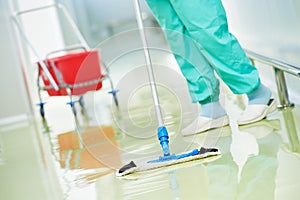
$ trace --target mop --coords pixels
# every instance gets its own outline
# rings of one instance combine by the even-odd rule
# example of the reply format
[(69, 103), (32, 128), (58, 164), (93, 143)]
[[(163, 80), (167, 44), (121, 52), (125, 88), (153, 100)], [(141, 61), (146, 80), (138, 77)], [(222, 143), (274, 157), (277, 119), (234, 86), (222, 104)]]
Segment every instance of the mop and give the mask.
[(158, 96), (157, 91), (150, 54), (144, 30), (143, 22), (139, 0), (134, 0), (136, 16), (138, 27), (143, 45), (144, 55), (147, 68), (148, 76), (151, 88), (152, 95), (155, 109), (156, 116), (158, 123), (158, 138), (163, 152), (163, 156), (159, 156), (157, 159), (151, 160), (141, 163), (137, 163), (132, 161), (124, 166), (117, 170), (116, 176), (122, 176), (130, 174), (135, 172), (139, 172), (157, 168), (164, 167), (177, 164), (199, 159), (202, 159), (213, 156), (220, 155), (219, 149), (215, 148), (206, 148), (202, 147), (199, 149), (195, 149), (188, 152), (184, 152), (180, 154), (171, 154), (169, 147), (169, 139), (168, 132), (164, 124)]

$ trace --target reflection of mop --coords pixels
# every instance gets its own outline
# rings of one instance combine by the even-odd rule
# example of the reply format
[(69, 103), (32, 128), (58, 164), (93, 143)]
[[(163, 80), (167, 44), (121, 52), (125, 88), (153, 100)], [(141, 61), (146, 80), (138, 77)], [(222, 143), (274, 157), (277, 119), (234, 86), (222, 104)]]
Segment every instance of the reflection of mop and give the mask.
[(154, 76), (150, 55), (146, 38), (144, 30), (140, 7), (139, 0), (134, 0), (135, 6), (136, 15), (138, 26), (143, 44), (144, 53), (152, 93), (158, 124), (158, 138), (160, 142), (164, 155), (159, 157), (158, 159), (152, 160), (146, 162), (141, 164), (137, 164), (132, 161), (128, 164), (119, 169), (116, 173), (117, 176), (121, 176), (135, 172), (147, 170), (176, 164), (198, 159), (202, 159), (210, 156), (219, 155), (220, 153), (217, 148), (205, 148), (201, 147), (199, 150), (195, 149), (191, 151), (176, 155), (177, 154), (170, 154), (169, 145), (169, 138), (167, 130), (164, 124), (159, 102)]

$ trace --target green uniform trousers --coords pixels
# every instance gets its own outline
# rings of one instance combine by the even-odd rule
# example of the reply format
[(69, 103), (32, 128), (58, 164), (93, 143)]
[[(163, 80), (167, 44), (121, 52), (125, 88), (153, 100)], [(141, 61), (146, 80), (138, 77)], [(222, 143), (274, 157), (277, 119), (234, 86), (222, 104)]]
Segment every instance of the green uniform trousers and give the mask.
[(247, 94), (251, 92), (259, 86), (260, 82), (258, 71), (251, 63), (235, 37), (229, 32), (226, 14), (223, 6), (221, 0), (147, 0), (148, 5), (165, 34), (171, 49), (182, 72), (187, 81), (190, 94), (193, 101), (203, 104), (219, 100), (219, 81), (215, 75), (215, 71), (231, 90), (234, 94)]

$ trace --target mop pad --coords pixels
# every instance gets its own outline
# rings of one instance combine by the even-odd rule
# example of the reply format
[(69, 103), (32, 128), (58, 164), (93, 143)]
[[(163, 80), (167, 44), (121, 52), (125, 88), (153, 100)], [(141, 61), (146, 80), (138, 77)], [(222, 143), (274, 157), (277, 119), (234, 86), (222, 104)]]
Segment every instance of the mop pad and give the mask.
[[(125, 180), (132, 180), (145, 179), (164, 174), (174, 173), (175, 171), (179, 171), (182, 169), (192, 168), (197, 167), (201, 167), (205, 166), (205, 164), (216, 161), (216, 160), (220, 159), (222, 155), (218, 155), (216, 156), (210, 156), (202, 159), (192, 160), (185, 162), (174, 164), (157, 168), (154, 168), (143, 171), (136, 171), (132, 173), (126, 174), (122, 176), (118, 176), (117, 175), (118, 179)], [(140, 166), (141, 165), (136, 163), (136, 164)]]
[(201, 147), (199, 150), (195, 149), (191, 151), (176, 155), (175, 154), (168, 156), (162, 156), (155, 160), (151, 160), (146, 162), (138, 163), (134, 163), (136, 162), (132, 161), (122, 167), (116, 172), (116, 176), (122, 176), (127, 175), (132, 173), (145, 171), (158, 168), (165, 167), (177, 164), (195, 160), (202, 159), (210, 157), (219, 155), (221, 154), (218, 148), (207, 148)]

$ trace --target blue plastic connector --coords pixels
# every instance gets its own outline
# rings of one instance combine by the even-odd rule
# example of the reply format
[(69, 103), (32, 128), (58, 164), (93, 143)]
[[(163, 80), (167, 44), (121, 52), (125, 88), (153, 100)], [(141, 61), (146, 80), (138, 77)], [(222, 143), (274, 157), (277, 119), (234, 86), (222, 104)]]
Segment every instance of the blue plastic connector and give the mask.
[(35, 105), (42, 107), (43, 107), (45, 103), (46, 102), (40, 102)]
[(117, 90), (112, 90), (107, 93), (114, 95), (119, 91)]
[(74, 106), (77, 101), (69, 101), (71, 102), (67, 102), (66, 104), (72, 106)]
[(163, 150), (164, 156), (168, 156), (170, 155), (169, 144), (169, 140), (168, 140), (169, 138), (167, 130), (165, 126), (162, 126), (158, 128), (158, 138), (160, 142), (161, 146)]

